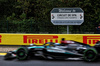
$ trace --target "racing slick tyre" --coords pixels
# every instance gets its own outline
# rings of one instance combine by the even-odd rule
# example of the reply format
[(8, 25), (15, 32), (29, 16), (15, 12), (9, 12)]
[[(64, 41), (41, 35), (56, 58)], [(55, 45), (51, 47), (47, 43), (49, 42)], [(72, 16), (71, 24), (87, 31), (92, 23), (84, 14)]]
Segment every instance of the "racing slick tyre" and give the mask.
[(18, 49), (16, 53), (17, 57), (17, 59), (22, 60), (24, 60), (28, 58), (28, 49), (25, 47), (22, 47), (18, 48)]
[(97, 58), (97, 54), (98, 54), (96, 50), (92, 48), (85, 50), (84, 53), (84, 60), (87, 61), (95, 61)]

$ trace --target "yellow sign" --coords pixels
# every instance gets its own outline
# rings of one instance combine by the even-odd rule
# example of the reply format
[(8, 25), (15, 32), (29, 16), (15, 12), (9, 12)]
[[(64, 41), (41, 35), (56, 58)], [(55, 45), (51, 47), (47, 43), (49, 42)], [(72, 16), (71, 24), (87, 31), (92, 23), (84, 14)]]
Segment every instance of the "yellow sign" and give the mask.
[(28, 45), (32, 43), (36, 44), (37, 45), (42, 45), (47, 42), (53, 42), (60, 43), (61, 39), (64, 38), (66, 39), (64, 40), (70, 40), (77, 41), (83, 43), (88, 44), (92, 46), (94, 46), (97, 41), (100, 41), (100, 35), (98, 34), (0, 34), (0, 45)]

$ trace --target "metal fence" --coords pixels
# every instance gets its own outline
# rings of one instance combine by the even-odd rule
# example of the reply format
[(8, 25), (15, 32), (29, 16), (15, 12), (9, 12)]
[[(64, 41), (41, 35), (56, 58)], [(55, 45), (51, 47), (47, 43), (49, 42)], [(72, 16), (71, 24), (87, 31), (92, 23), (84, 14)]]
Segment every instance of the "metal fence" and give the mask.
[[(44, 25), (32, 22), (33, 21), (23, 21), (25, 22), (21, 21), (19, 22), (5, 21), (0, 21), (0, 33), (25, 33), (40, 34), (66, 34), (67, 32), (67, 26), (62, 26), (52, 25), (48, 25), (44, 24)], [(69, 29), (70, 27), (69, 32), (71, 34), (94, 34), (95, 33), (95, 29), (90, 29), (90, 27), (86, 28), (82, 26), (76, 27), (78, 26), (70, 26)]]

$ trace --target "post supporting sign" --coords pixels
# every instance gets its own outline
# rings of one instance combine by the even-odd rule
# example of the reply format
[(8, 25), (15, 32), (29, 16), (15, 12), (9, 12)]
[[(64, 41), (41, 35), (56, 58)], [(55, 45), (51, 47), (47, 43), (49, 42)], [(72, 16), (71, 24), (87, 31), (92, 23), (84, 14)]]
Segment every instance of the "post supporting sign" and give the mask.
[(84, 21), (84, 11), (80, 8), (53, 8), (51, 12), (51, 22), (55, 25), (81, 25)]

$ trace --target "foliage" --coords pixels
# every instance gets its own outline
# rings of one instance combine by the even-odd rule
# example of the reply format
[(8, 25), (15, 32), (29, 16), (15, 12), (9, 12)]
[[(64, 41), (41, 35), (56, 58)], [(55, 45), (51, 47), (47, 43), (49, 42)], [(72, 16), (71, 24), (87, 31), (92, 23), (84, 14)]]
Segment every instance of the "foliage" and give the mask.
[(35, 33), (42, 32), (46, 33), (44, 32), (53, 33), (61, 33), (66, 32), (67, 27), (65, 26), (55, 26), (51, 23), (50, 18), (50, 12), (53, 8), (66, 7), (79, 7), (83, 9), (84, 11), (85, 18), (84, 18), (85, 20), (83, 24), (78, 26), (70, 26), (70, 31), (71, 33), (82, 32), (80, 33), (89, 32), (94, 32), (95, 28), (95, 27), (100, 21), (100, 4), (99, 6), (100, 1), (98, 0), (93, 1), (91, 0), (0, 0), (0, 6), (3, 6), (1, 7), (0, 8), (0, 26), (1, 24), (0, 29), (1, 30), (0, 32), (13, 32), (16, 33), (14, 32)]

